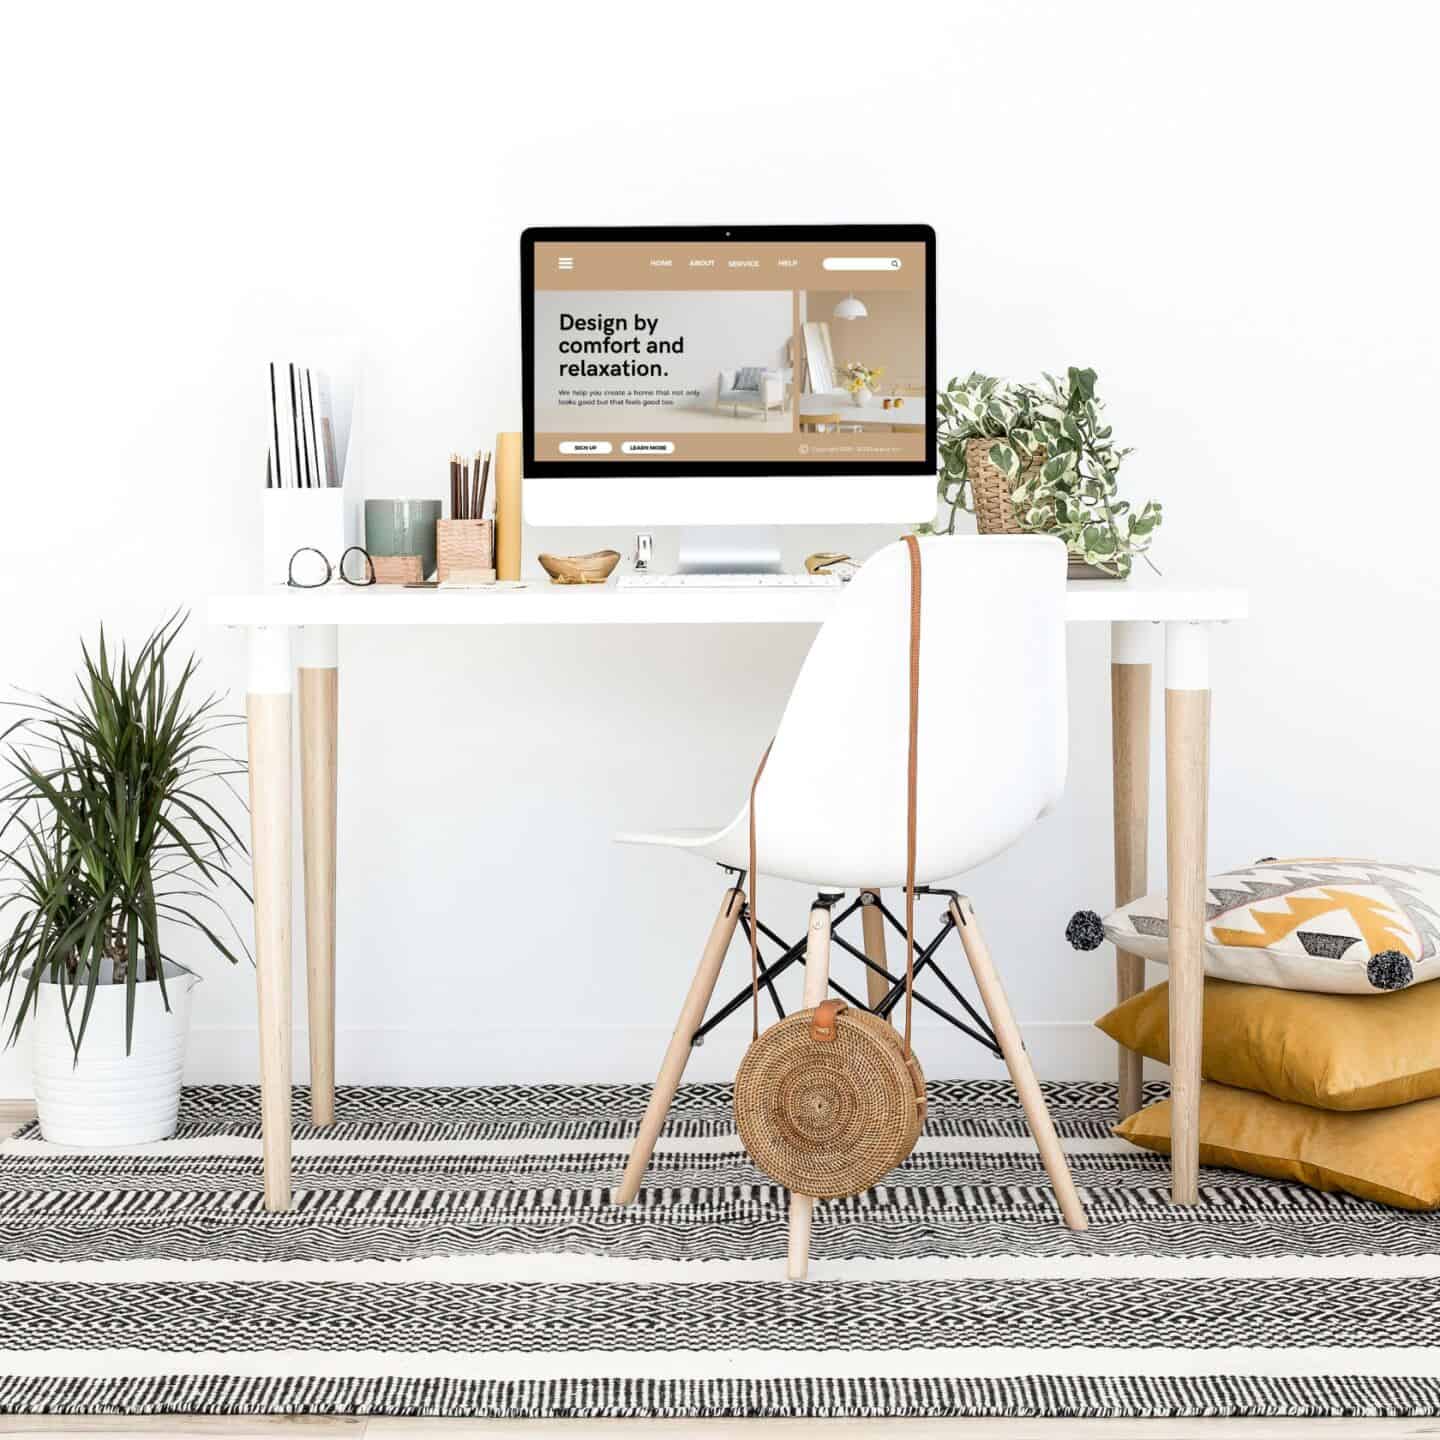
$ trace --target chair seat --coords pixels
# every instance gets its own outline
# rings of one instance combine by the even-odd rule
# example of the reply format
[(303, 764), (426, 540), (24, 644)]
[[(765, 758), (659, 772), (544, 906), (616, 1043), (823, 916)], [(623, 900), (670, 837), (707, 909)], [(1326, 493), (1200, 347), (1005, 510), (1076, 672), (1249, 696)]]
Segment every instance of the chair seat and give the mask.
[(685, 850), (711, 860), (740, 869), (748, 868), (748, 829), (737, 821), (723, 827), (713, 828), (685, 827), (651, 831), (619, 832), (614, 837), (617, 843), (636, 845), (659, 846)]
[[(749, 863), (748, 807), (727, 826), (718, 828), (682, 827), (650, 831), (618, 832), (613, 836), (616, 843), (674, 848), (738, 870), (747, 870)], [(898, 887), (904, 884), (904, 875), (846, 873), (834, 874), (801, 867), (775, 867), (767, 863), (762, 843), (759, 870), (764, 876), (837, 890)], [(917, 865), (916, 884), (934, 884), (952, 877), (948, 871), (927, 868), (922, 854)]]

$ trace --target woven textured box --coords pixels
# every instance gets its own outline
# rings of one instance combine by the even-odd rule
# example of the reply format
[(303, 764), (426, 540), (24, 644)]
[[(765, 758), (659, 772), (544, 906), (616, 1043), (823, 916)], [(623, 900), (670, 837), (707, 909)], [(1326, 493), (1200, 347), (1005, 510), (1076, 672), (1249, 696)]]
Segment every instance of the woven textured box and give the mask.
[(417, 583), (424, 580), (421, 555), (399, 555), (395, 556), (371, 556), (377, 584), (386, 585), (402, 585), (408, 583)]
[(437, 522), (437, 578), (442, 583), (448, 580), (454, 571), (488, 570), (494, 568), (494, 520), (469, 520), (443, 519)]

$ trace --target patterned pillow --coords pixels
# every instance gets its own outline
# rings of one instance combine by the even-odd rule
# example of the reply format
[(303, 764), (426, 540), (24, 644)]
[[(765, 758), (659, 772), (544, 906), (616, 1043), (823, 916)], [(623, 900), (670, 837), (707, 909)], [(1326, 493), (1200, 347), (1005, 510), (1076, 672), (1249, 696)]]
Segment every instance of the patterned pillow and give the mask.
[[(1208, 879), (1205, 928), (1206, 974), (1219, 978), (1288, 989), (1340, 993), (1376, 993), (1440, 977), (1440, 868), (1335, 858), (1268, 860)], [(1104, 936), (1124, 951), (1163, 963), (1167, 960), (1168, 934), (1166, 896), (1157, 892), (1119, 908), (1103, 921)]]
[(743, 366), (737, 372), (734, 386), (734, 390), (759, 391), (762, 377), (765, 372), (765, 367), (757, 366)]

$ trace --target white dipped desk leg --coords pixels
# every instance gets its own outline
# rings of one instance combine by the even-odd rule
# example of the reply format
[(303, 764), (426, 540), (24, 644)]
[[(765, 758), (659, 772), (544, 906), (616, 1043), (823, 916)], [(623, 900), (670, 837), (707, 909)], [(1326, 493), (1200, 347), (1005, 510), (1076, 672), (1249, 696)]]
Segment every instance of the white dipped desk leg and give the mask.
[(250, 628), (247, 706), (248, 762), (259, 1027), (264, 1201), (266, 1210), (286, 1211), (290, 1204), (291, 1119), (291, 916), (292, 896), (291, 787), (292, 633), (288, 626)]
[(1169, 1005), (1172, 1199), (1175, 1204), (1192, 1205), (1198, 1202), (1199, 1135), (1209, 779), (1209, 735), (1211, 700), (1209, 669), (1209, 625), (1197, 623), (1166, 624), (1166, 764)]
[[(1112, 622), (1111, 633), (1112, 770), (1114, 865), (1114, 903), (1120, 907), (1146, 894), (1149, 805), (1151, 660), (1150, 656), (1152, 626), (1147, 622)], [(1118, 1053), (1117, 1099), (1119, 1120), (1125, 1119), (1141, 1107), (1143, 1075), (1141, 1054), (1121, 1046)], [(1116, 1003), (1122, 1003), (1142, 991), (1145, 985), (1145, 961), (1140, 957), (1118, 950), (1116, 956)]]
[(338, 680), (338, 634), (335, 626), (307, 626), (300, 628), (299, 695), (303, 862), (304, 876), (311, 1123), (317, 1126), (333, 1125), (335, 1117), (335, 973)]

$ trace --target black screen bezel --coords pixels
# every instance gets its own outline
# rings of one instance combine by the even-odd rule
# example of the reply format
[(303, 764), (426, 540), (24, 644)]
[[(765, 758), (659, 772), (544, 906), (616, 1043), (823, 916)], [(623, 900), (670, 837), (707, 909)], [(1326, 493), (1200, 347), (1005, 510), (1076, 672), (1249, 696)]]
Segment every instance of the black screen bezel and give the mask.
[[(936, 298), (935, 231), (930, 225), (876, 225), (645, 227), (531, 227), (523, 231), (520, 239), (522, 342), (523, 445), (524, 475), (538, 478), (623, 477), (663, 474), (682, 478), (729, 475), (812, 476), (859, 474), (896, 476), (935, 475), (937, 468), (936, 353)], [(780, 460), (776, 461), (680, 461), (669, 459), (618, 459), (598, 465), (592, 460), (537, 460), (534, 456), (534, 250), (537, 243), (588, 243), (658, 243), (676, 246), (715, 243), (776, 243), (851, 244), (922, 243), (925, 247), (925, 387), (928, 398), (925, 455), (921, 460), (885, 461)]]

